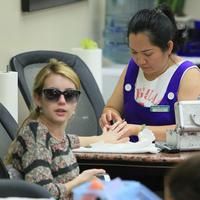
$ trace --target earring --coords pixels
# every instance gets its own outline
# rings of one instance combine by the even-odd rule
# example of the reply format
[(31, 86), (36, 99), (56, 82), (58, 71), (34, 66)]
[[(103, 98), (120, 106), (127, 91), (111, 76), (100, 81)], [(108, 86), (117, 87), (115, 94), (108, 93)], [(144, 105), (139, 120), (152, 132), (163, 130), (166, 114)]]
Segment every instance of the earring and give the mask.
[(35, 109), (35, 110), (37, 113), (41, 113), (42, 112), (42, 108), (39, 106), (38, 105)]
[(35, 110), (38, 114), (40, 111), (40, 107), (38, 105), (35, 109)]

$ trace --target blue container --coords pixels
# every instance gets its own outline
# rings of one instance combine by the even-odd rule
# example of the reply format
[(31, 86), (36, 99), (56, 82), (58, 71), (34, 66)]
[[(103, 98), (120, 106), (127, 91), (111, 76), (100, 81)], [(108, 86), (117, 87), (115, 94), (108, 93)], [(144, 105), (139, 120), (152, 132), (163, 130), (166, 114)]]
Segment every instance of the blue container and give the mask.
[(177, 52), (177, 54), (181, 56), (192, 57), (200, 57), (200, 21), (198, 20), (197, 20), (193, 22), (193, 27), (189, 29), (189, 28), (185, 31), (187, 31), (187, 37), (183, 43), (181, 43), (180, 48)]
[(199, 20), (195, 20), (194, 23), (194, 25), (195, 29), (200, 30), (200, 21)]
[(90, 184), (89, 182), (81, 185), (73, 189), (73, 199), (75, 200), (79, 200), (88, 199), (86, 200), (93, 199), (97, 199), (97, 198), (105, 200), (160, 200), (162, 199), (145, 186), (139, 182), (135, 181), (123, 181), (119, 178), (116, 178), (109, 182), (103, 182), (105, 187), (101, 190), (95, 190), (90, 188)]

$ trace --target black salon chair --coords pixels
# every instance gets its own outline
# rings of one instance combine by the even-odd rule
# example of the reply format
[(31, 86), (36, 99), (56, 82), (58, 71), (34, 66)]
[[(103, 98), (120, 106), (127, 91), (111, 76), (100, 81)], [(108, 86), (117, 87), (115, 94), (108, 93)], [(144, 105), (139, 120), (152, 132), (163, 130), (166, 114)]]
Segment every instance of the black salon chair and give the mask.
[(60, 61), (62, 61), (69, 65), (78, 75), (80, 79), (81, 83), (81, 94), (79, 104), (78, 102), (76, 113), (71, 122), (67, 130), (70, 133), (80, 135), (82, 136), (97, 135), (101, 133), (101, 129), (98, 122), (104, 105), (104, 101), (102, 95), (92, 74), (87, 66), (78, 56), (63, 52), (53, 51), (32, 51), (19, 54), (13, 57), (10, 61), (10, 70), (18, 72), (18, 78), (19, 88), (26, 103), (26, 104), (30, 110), (32, 106), (32, 91), (33, 81), (35, 76), (40, 69), (46, 65), (50, 58), (55, 58)]
[(0, 196), (1, 198), (12, 197), (17, 197), (36, 198), (44, 198), (48, 199), (52, 198), (52, 196), (46, 189), (39, 185), (27, 182), (23, 180), (16, 180), (4, 179), (0, 179)]
[(44, 188), (41, 186), (35, 184), (31, 184), (21, 179), (22, 180), (11, 180), (8, 172), (8, 168), (5, 165), (3, 161), (6, 154), (9, 146), (10, 144), (14, 139), (17, 133), (18, 129), (18, 125), (17, 123), (10, 113), (3, 104), (0, 103), (0, 198), (11, 197), (19, 197), (40, 198), (50, 198), (52, 197), (48, 191)]

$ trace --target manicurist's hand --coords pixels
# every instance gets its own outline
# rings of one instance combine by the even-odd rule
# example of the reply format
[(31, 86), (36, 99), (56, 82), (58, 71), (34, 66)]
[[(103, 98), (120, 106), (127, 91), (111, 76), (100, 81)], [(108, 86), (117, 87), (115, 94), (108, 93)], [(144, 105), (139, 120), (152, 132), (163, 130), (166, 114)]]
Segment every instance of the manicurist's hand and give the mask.
[(116, 111), (113, 109), (108, 108), (104, 109), (104, 110), (101, 116), (99, 121), (101, 128), (107, 127), (105, 126), (107, 125), (112, 125), (112, 121), (113, 122), (121, 121), (122, 120), (120, 114)]

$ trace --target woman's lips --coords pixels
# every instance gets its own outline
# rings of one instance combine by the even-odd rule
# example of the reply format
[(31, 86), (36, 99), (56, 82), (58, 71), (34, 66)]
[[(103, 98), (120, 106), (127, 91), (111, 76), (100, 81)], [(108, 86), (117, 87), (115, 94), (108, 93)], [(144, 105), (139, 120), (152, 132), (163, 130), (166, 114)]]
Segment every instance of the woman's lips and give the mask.
[(55, 111), (58, 116), (64, 116), (67, 111), (63, 109), (56, 109)]

